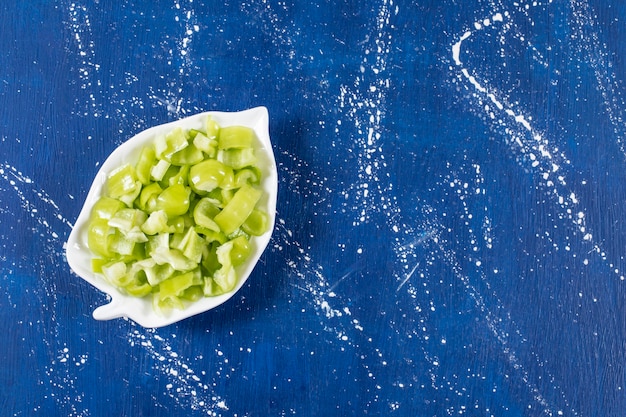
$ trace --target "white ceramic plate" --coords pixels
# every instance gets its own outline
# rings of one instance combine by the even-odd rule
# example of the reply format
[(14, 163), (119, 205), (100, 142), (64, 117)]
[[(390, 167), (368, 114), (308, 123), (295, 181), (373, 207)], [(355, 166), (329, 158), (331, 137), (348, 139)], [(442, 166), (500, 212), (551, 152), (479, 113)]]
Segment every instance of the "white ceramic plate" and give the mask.
[[(110, 296), (110, 303), (96, 308), (92, 316), (98, 320), (107, 320), (122, 317), (126, 317), (145, 327), (153, 328), (168, 325), (219, 306), (233, 296), (245, 283), (269, 242), (274, 227), (278, 184), (276, 164), (269, 136), (269, 117), (266, 107), (258, 107), (240, 112), (204, 112), (173, 122), (153, 127), (139, 133), (120, 146), (106, 159), (94, 180), (78, 218), (69, 237), (66, 248), (67, 261), (74, 272), (87, 282)], [(188, 305), (185, 309), (161, 313), (154, 311), (150, 297), (138, 298), (126, 295), (110, 284), (102, 277), (92, 272), (91, 265), (92, 254), (87, 245), (87, 226), (92, 206), (99, 198), (108, 173), (127, 162), (132, 163), (136, 162), (142, 148), (154, 138), (156, 134), (170, 132), (174, 127), (193, 128), (203, 128), (206, 118), (209, 113), (221, 126), (239, 125), (250, 127), (256, 132), (261, 148), (257, 155), (261, 163), (263, 178), (261, 186), (265, 192), (257, 207), (265, 210), (270, 215), (270, 228), (264, 235), (251, 238), (252, 252), (247, 262), (237, 268), (239, 279), (234, 291), (215, 297), (206, 297)]]

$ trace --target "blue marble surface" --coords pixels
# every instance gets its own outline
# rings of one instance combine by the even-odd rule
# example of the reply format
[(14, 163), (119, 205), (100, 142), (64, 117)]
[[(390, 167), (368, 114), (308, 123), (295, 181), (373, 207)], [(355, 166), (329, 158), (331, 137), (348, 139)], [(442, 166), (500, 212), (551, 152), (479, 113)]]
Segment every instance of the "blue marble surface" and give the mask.
[[(626, 6), (618, 0), (527, 1), (491, 0), (368, 0), (357, 2), (234, 1), (17, 1), (0, 5), (0, 122), (0, 332), (6, 340), (0, 346), (0, 414), (4, 416), (364, 416), (622, 416), (626, 407), (625, 243), (626, 119)], [(95, 321), (90, 313), (107, 298), (73, 274), (64, 259), (64, 246), (98, 166), (115, 147), (145, 128), (206, 110), (238, 110), (266, 105), (280, 177), (277, 222), (273, 238), (253, 276), (233, 299), (215, 310), (161, 329), (145, 329), (128, 320)]]

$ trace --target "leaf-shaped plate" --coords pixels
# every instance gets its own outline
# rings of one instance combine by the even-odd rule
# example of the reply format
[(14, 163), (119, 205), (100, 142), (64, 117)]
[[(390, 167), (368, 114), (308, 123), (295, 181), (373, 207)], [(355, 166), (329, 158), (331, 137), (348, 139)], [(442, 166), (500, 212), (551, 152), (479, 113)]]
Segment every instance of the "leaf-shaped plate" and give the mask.
[[(110, 302), (93, 310), (93, 317), (98, 320), (107, 320), (122, 317), (126, 317), (145, 327), (154, 328), (168, 325), (217, 307), (229, 299), (244, 285), (268, 244), (274, 227), (278, 186), (277, 169), (269, 134), (269, 116), (266, 107), (257, 107), (239, 112), (204, 112), (169, 123), (152, 127), (139, 133), (115, 149), (102, 165), (93, 182), (84, 204), (67, 242), (66, 249), (67, 260), (72, 270), (84, 280), (110, 296)], [(167, 312), (157, 312), (153, 307), (150, 297), (138, 298), (127, 295), (109, 283), (102, 277), (92, 272), (91, 261), (93, 255), (87, 244), (87, 227), (92, 206), (100, 197), (109, 172), (126, 163), (136, 163), (142, 148), (153, 140), (156, 135), (169, 132), (176, 127), (202, 129), (209, 113), (220, 126), (240, 125), (250, 127), (255, 131), (260, 143), (260, 149), (257, 155), (263, 176), (261, 186), (265, 193), (256, 206), (268, 212), (270, 220), (269, 230), (264, 234), (250, 239), (252, 251), (247, 261), (236, 268), (239, 277), (236, 287), (230, 292), (217, 296), (203, 298), (190, 304), (183, 309), (173, 309)]]

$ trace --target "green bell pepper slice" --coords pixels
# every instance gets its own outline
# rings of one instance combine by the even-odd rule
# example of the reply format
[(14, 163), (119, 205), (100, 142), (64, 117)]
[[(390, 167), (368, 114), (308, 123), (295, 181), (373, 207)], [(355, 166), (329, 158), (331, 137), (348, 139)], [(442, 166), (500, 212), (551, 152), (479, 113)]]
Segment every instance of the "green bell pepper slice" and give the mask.
[(92, 208), (91, 213), (91, 219), (110, 219), (120, 210), (127, 207), (124, 203), (119, 200), (107, 196), (103, 196), (98, 199)]
[(255, 137), (255, 133), (251, 128), (243, 126), (229, 126), (220, 128), (218, 139), (218, 148), (221, 149), (244, 148), (252, 148)]
[(190, 203), (190, 189), (181, 184), (175, 184), (167, 188), (160, 193), (156, 200), (156, 209), (165, 211), (169, 218), (170, 217), (179, 216), (186, 213), (189, 209)]
[(214, 159), (208, 159), (192, 166), (191, 167), (189, 173), (189, 184), (193, 190), (200, 193), (209, 192), (233, 181), (234, 176), (233, 169)]
[(230, 201), (226, 205), (221, 212), (214, 217), (214, 220), (218, 225), (224, 234), (229, 235), (242, 225), (254, 209), (262, 194), (261, 191), (249, 185), (245, 185), (238, 189)]

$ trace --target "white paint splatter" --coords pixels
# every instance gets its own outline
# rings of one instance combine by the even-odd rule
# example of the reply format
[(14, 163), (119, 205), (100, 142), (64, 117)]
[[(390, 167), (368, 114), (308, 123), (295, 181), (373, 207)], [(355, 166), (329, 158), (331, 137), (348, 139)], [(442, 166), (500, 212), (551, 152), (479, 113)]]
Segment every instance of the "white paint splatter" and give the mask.
[[(351, 184), (343, 193), (348, 201), (354, 201), (355, 206), (349, 209), (357, 215), (353, 222), (355, 226), (368, 222), (376, 205), (371, 204), (372, 196), (384, 204), (388, 193), (392, 192), (393, 185), (387, 173), (381, 174), (387, 166), (381, 142), (383, 135), (383, 122), (386, 111), (387, 94), (391, 81), (386, 75), (388, 58), (391, 52), (392, 42), (391, 18), (400, 11), (393, 5), (393, 1), (385, 0), (381, 5), (372, 30), (366, 35), (365, 39), (361, 44), (363, 48), (363, 58), (360, 65), (361, 73), (354, 81), (353, 86), (341, 85), (337, 102), (339, 110), (345, 114), (345, 119), (353, 123), (358, 135), (354, 143), (358, 148), (350, 151), (355, 153), (357, 160), (354, 166), (358, 170), (357, 174), (358, 182)], [(335, 129), (336, 133), (340, 134), (343, 124), (340, 119)], [(369, 34), (375, 34), (372, 39)]]
[[(217, 363), (214, 376), (207, 375), (205, 371), (199, 372), (193, 369), (192, 364), (174, 350), (169, 339), (159, 334), (156, 329), (149, 329), (139, 328), (133, 323), (128, 335), (128, 341), (131, 346), (140, 345), (154, 360), (153, 369), (169, 381), (166, 385), (167, 390), (166, 394), (171, 398), (183, 409), (188, 409), (201, 412), (205, 415), (212, 416), (218, 416), (229, 408), (225, 399), (215, 393), (211, 380), (213, 378), (229, 377), (223, 372), (228, 372), (228, 360), (219, 349), (215, 349)], [(211, 351), (206, 345), (203, 354)], [(170, 337), (175, 338), (176, 334)]]
[[(478, 71), (466, 67), (461, 59), (463, 43), (472, 36), (480, 36), (485, 30), (496, 30), (497, 26), (493, 25), (488, 28), (482, 25), (477, 29), (463, 32), (451, 47), (452, 58), (456, 67), (451, 69), (456, 70), (457, 78), (461, 83), (465, 82), (472, 87), (471, 98), (477, 102), (476, 108), (487, 110), (488, 119), (493, 121), (499, 130), (505, 132), (512, 151), (520, 154), (519, 162), (539, 178), (541, 186), (547, 190), (547, 194), (556, 201), (561, 211), (560, 216), (569, 219), (583, 242), (592, 244), (591, 251), (600, 255), (606, 262), (604, 251), (588, 229), (584, 214), (581, 218), (573, 213), (578, 212), (585, 212), (574, 192), (571, 188), (562, 168), (571, 164), (565, 153), (552, 144), (545, 134), (533, 126), (530, 117), (524, 114), (518, 107), (508, 103), (507, 98), (485, 80), (479, 81), (474, 73)], [(511, 15), (508, 11), (495, 13), (493, 21), (499, 23), (504, 27), (503, 31), (508, 32), (514, 23), (509, 20)], [(624, 275), (616, 274), (620, 280), (624, 280)], [(528, 41), (529, 49), (536, 50)], [(496, 108), (490, 107), (488, 103), (494, 104)]]
[[(86, 92), (95, 89), (103, 88), (99, 73), (102, 65), (97, 61), (93, 39), (90, 14), (87, 6), (73, 2), (68, 5), (68, 20), (65, 26), (71, 33), (70, 39), (75, 50), (75, 54), (78, 58), (81, 64), (75, 70), (81, 82), (80, 88)], [(99, 117), (103, 115), (102, 105), (93, 93), (89, 93), (88, 99), (89, 103), (88, 108), (83, 110), (81, 116), (86, 116)]]

